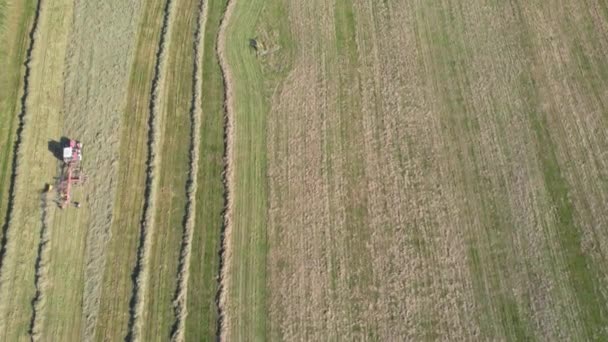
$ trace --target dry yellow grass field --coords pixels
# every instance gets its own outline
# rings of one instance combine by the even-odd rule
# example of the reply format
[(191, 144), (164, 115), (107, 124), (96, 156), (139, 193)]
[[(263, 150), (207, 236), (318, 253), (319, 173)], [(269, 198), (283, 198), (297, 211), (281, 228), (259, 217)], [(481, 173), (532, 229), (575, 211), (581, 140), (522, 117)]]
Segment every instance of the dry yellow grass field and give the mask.
[(298, 45), (295, 66), (273, 98), (268, 118), (269, 246), (268, 278), (269, 338), (278, 339), (415, 340), (445, 338), (452, 340), (504, 339), (511, 340), (601, 340), (607, 337), (608, 301), (606, 290), (606, 195), (606, 106), (608, 58), (606, 54), (608, 13), (602, 1), (566, 4), (557, 1), (490, 3), (479, 1), (343, 1), (290, 4), (289, 23)]
[[(8, 72), (0, 72), (0, 213), (2, 220), (0, 255), (0, 340), (81, 341), (290, 340), (608, 340), (608, 207), (608, 6), (604, 1), (362, 0), (260, 0), (24, 1), (0, 0), (0, 62)], [(83, 166), (88, 178), (72, 195), (83, 207), (58, 209), (55, 192), (43, 193), (45, 184), (57, 182), (61, 163), (51, 150), (63, 136), (84, 142)]]

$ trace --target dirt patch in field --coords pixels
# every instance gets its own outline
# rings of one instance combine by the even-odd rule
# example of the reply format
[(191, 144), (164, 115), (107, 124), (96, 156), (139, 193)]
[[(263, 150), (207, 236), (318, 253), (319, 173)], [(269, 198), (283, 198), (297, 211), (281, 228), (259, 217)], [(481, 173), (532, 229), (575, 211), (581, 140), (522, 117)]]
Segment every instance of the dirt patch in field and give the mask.
[(125, 108), (127, 88), (134, 49), (139, 13), (139, 2), (127, 1), (104, 1), (98, 2), (76, 1), (68, 51), (65, 92), (64, 133), (68, 137), (81, 140), (84, 146), (83, 168), (88, 178), (83, 191), (84, 197), (76, 199), (83, 203), (91, 214), (88, 220), (76, 224), (66, 231), (67, 235), (71, 229), (86, 230), (85, 279), (83, 298), (83, 335), (86, 340), (93, 337), (100, 300), (102, 280), (105, 270), (105, 255), (107, 243), (111, 237), (112, 209), (117, 183), (119, 141), (122, 112)]

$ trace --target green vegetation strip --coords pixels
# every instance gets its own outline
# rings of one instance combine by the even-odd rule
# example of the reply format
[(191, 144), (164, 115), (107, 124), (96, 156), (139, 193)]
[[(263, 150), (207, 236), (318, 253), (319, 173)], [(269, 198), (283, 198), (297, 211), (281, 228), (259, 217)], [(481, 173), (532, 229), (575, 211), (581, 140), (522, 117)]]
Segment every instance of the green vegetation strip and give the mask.
[(536, 135), (538, 150), (538, 154), (544, 178), (545, 188), (554, 207), (556, 216), (555, 227), (560, 248), (559, 259), (565, 266), (568, 279), (564, 279), (568, 284), (571, 293), (576, 300), (586, 340), (608, 340), (608, 332), (606, 328), (606, 318), (608, 318), (608, 301), (604, 294), (602, 281), (597, 277), (601, 274), (597, 264), (583, 251), (581, 229), (574, 220), (574, 208), (569, 197), (569, 185), (564, 177), (556, 155), (555, 144), (548, 129), (546, 114), (541, 111), (537, 96), (538, 92), (533, 85), (535, 80), (525, 77), (522, 81), (522, 94), (527, 95), (531, 106), (528, 111), (531, 126)]
[(223, 107), (224, 99), (222, 77), (215, 49), (221, 16), (226, 6), (226, 0), (211, 0), (206, 3), (206, 22), (203, 30), (204, 38), (201, 63), (202, 71), (202, 85), (200, 103), (202, 110), (201, 126), (199, 131), (200, 141), (198, 180), (198, 186), (196, 194), (195, 227), (193, 235), (187, 302), (188, 315), (186, 321), (187, 339), (192, 341), (215, 340), (218, 320), (215, 298), (217, 293), (219, 258), (219, 240), (221, 227), (224, 189), (221, 180), (224, 150), (223, 139)]
[(262, 30), (273, 30), (277, 35), (275, 44), (281, 44), (285, 58), (293, 45), (285, 24), (287, 17), (282, 1), (265, 2), (260, 0), (246, 1), (237, 0), (229, 5), (234, 7), (225, 24), (225, 40), (220, 39), (220, 55), (224, 60), (220, 61), (224, 70), (226, 90), (230, 96), (227, 101), (228, 125), (227, 144), (229, 148), (228, 161), (229, 165), (227, 182), (229, 201), (227, 215), (224, 268), (222, 272), (222, 298), (219, 305), (223, 310), (222, 337), (231, 340), (240, 340), (246, 338), (265, 340), (267, 335), (266, 288), (266, 262), (267, 244), (266, 237), (267, 209), (266, 116), (269, 110), (269, 97), (284, 74), (265, 74), (260, 58), (250, 46), (250, 39), (261, 36)]
[(157, 337), (170, 338), (171, 328), (176, 319), (172, 305), (177, 283), (179, 255), (183, 232), (186, 203), (186, 186), (187, 176), (190, 169), (189, 157), (190, 143), (190, 111), (192, 95), (193, 63), (193, 40), (198, 11), (198, 0), (176, 1), (172, 7), (172, 16), (179, 19), (172, 22), (166, 38), (166, 63), (162, 72), (166, 72), (162, 87), (164, 91), (159, 94), (160, 105), (157, 114), (162, 124), (158, 127), (160, 139), (156, 169), (159, 189), (156, 193), (154, 213), (154, 228), (150, 233), (150, 245), (143, 248), (150, 248), (150, 258), (145, 266), (150, 270), (147, 290), (143, 288), (145, 299), (143, 318), (142, 341), (148, 341)]
[[(23, 65), (28, 45), (30, 41), (28, 36), (36, 8), (37, 1), (33, 0), (18, 1), (2, 0), (0, 4), (0, 61), (2, 61), (2, 72), (0, 72), (0, 203), (0, 217), (3, 221), (6, 216), (9, 187), (11, 180), (11, 170), (13, 159), (14, 142), (19, 105), (19, 101), (22, 90), (23, 75), (24, 71)], [(0, 232), (0, 240), (4, 234), (4, 228)], [(11, 16), (5, 14), (10, 10)]]

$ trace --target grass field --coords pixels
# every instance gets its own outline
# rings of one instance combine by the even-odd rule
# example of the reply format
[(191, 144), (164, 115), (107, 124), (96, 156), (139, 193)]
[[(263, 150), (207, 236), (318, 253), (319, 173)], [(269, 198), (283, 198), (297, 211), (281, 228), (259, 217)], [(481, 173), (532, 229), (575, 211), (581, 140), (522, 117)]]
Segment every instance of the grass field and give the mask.
[[(0, 213), (3, 225), (0, 258), (0, 340), (114, 341), (285, 340), (608, 340), (608, 209), (608, 6), (603, 2), (441, 0), (423, 1), (319, 0), (301, 1), (267, 0), (22, 1), (0, 0), (0, 173)], [(83, 166), (88, 180), (71, 194), (83, 207), (58, 209), (55, 192), (43, 193), (45, 183), (56, 183), (62, 167), (54, 149), (63, 136), (84, 142)]]
[[(24, 71), (22, 67), (26, 55), (26, 51), (29, 43), (28, 36), (35, 9), (34, 1), (11, 1), (5, 0), (0, 2), (0, 34), (1, 40), (0, 57), (6, 66), (5, 70), (0, 77), (0, 119), (2, 123), (0, 130), (0, 217), (4, 218), (6, 215), (8, 195), (13, 157), (14, 134), (17, 128), (17, 118), (15, 114), (19, 111), (18, 105), (23, 89), (22, 81)], [(6, 13), (10, 10), (12, 14), (9, 18)], [(5, 234), (3, 229), (0, 234)]]
[[(603, 234), (606, 160), (600, 151), (605, 148), (605, 79), (606, 11), (601, 2), (564, 6), (554, 2), (487, 4), (480, 1), (413, 1), (409, 2), (315, 1), (300, 4), (275, 2), (288, 10), (288, 29), (295, 46), (283, 42), (279, 51), (295, 51), (293, 67), (275, 88), (273, 76), (261, 71), (270, 58), (235, 48), (227, 63), (233, 74), (235, 144), (232, 222), (226, 300), (226, 339), (255, 335), (261, 339), (434, 339), (442, 337), (457, 340), (494, 339), (524, 340), (604, 339), (607, 315), (605, 253), (606, 240)], [(262, 36), (261, 27), (247, 27), (253, 4), (236, 1), (227, 34), (227, 49), (248, 37)], [(253, 161), (255, 143), (265, 131), (268, 149)], [(267, 212), (265, 231), (259, 234), (250, 215)], [(269, 175), (256, 191), (241, 189), (255, 185), (255, 172)], [(254, 129), (260, 112), (266, 113), (266, 130)], [(262, 83), (271, 89), (257, 108)], [(267, 258), (265, 271), (254, 267), (257, 258)], [(238, 175), (240, 167), (252, 173), (250, 178)], [(239, 197), (246, 193), (245, 205), (238, 209)], [(267, 313), (262, 319), (259, 305), (263, 302)], [(257, 201), (250, 193), (266, 195)], [(244, 138), (248, 145), (236, 146)]]

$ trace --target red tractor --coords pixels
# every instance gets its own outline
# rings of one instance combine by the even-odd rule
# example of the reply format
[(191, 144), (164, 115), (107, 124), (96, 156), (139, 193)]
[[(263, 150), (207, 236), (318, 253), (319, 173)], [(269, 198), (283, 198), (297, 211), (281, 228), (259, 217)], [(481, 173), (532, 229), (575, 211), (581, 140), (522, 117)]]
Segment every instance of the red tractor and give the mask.
[[(68, 139), (64, 145), (62, 151), (62, 158), (63, 162), (62, 171), (62, 176), (58, 187), (59, 195), (59, 207), (63, 209), (70, 204), (71, 190), (72, 185), (80, 185), (84, 180), (84, 175), (83, 175), (80, 163), (82, 159), (82, 145), (78, 140)], [(76, 208), (80, 207), (80, 203), (76, 202), (75, 203)]]

